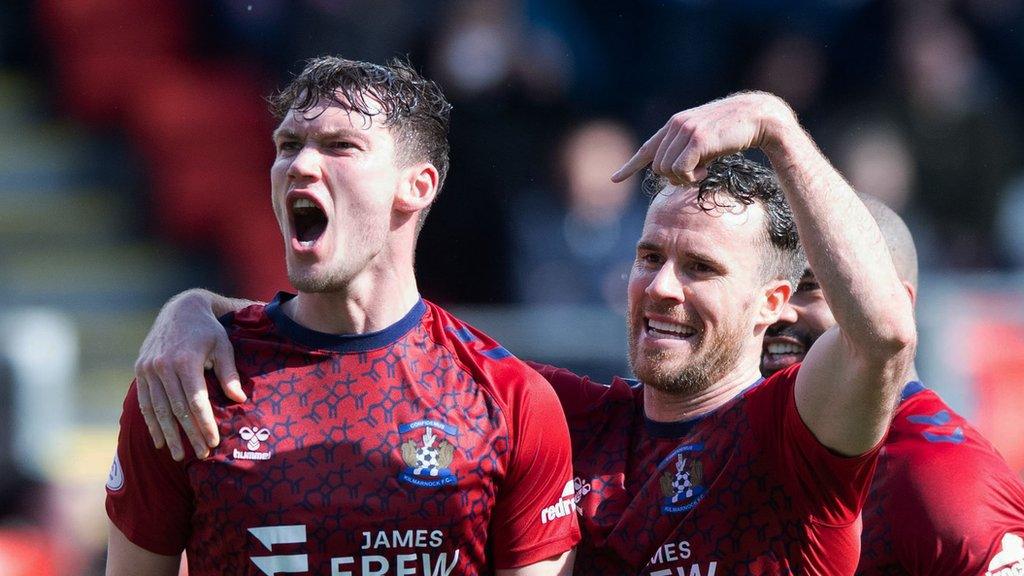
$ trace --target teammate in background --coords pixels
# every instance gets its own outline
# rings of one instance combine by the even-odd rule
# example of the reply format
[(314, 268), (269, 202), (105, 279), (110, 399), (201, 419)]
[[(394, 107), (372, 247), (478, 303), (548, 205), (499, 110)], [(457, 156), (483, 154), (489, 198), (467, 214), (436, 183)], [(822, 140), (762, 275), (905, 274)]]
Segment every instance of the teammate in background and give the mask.
[[(879, 462), (863, 514), (862, 552), (857, 574), (974, 575), (1024, 572), (1024, 549), (1004, 563), (1001, 558), (1024, 538), (1024, 486), (995, 449), (962, 417), (947, 406), (939, 396), (921, 384), (916, 368), (912, 367)], [(779, 322), (769, 328), (763, 345), (762, 372), (766, 377), (802, 361), (810, 346), (836, 322), (811, 269), (807, 269)], [(862, 197), (884, 236), (897, 272), (912, 302), (916, 300), (918, 280), (917, 254), (911, 234), (900, 217), (876, 198)]]
[[(210, 380), (212, 411), (228, 441), (197, 459), (180, 449), (155, 450), (139, 407), (165, 391), (142, 378), (132, 386), (124, 404), (117, 454), (107, 486), (107, 510), (111, 520), (107, 574), (177, 574), (180, 553), (185, 548), (191, 574), (562, 574), (571, 572), (571, 549), (580, 537), (575, 515), (562, 512), (572, 495), (569, 437), (556, 397), (541, 377), (496, 343), (419, 296), (413, 271), (414, 246), (424, 218), (443, 183), (448, 163), (447, 131), (450, 106), (437, 86), (400, 61), (383, 66), (331, 57), (312, 59), (294, 81), (271, 100), (280, 124), (272, 137), (278, 154), (271, 170), (272, 203), (284, 238), (288, 274), (299, 295), (280, 293), (270, 304), (246, 306), (223, 321), (238, 357), (238, 374), (247, 402), (235, 404)], [(169, 404), (185, 412), (172, 390)], [(179, 435), (176, 429), (164, 428), (165, 440)]]
[[(859, 555), (859, 515), (882, 439), (913, 356), (916, 337), (911, 304), (896, 275), (877, 226), (857, 196), (824, 158), (783, 101), (765, 93), (739, 94), (676, 114), (613, 178), (620, 182), (648, 164), (663, 178), (648, 212), (629, 283), (630, 361), (641, 383), (633, 385), (619, 379), (605, 387), (561, 369), (543, 368), (566, 409), (574, 441), (575, 499), (585, 529), (575, 572), (582, 574), (853, 574)], [(211, 361), (230, 390), (232, 358), (210, 310), (228, 311), (241, 303), (195, 290), (166, 306), (145, 345), (136, 369), (183, 398), (196, 398), (192, 381), (205, 359)], [(838, 325), (817, 341), (804, 364), (762, 381), (759, 372), (762, 339), (768, 327), (779, 320), (803, 267), (796, 230), (809, 241), (808, 256), (834, 306)], [(778, 171), (779, 181), (769, 169), (730, 153), (760, 147)], [(156, 419), (170, 420), (171, 412), (158, 405)], [(201, 396), (191, 416), (203, 417)], [(176, 318), (189, 322), (188, 330), (167, 320)], [(175, 412), (180, 419), (188, 409), (184, 402)], [(203, 429), (213, 429), (213, 422), (203, 418)]]

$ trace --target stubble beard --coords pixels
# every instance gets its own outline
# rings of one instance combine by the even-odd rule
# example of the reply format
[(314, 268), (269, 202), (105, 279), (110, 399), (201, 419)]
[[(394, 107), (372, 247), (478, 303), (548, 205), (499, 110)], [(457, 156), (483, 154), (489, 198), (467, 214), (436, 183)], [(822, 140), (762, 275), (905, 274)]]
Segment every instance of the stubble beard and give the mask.
[(345, 291), (349, 283), (344, 273), (340, 271), (322, 272), (318, 273), (301, 265), (293, 266), (289, 261), (287, 272), (290, 283), (297, 291), (305, 293), (331, 293)]
[(674, 396), (694, 396), (708, 389), (735, 368), (740, 358), (742, 349), (742, 329), (738, 325), (720, 333), (712, 339), (708, 339), (703, 331), (698, 336), (698, 340), (693, 347), (692, 358), (685, 364), (681, 365), (673, 359), (673, 354), (667, 351), (643, 352), (639, 350), (639, 331), (643, 327), (630, 319), (629, 324), (630, 340), (629, 361), (632, 372), (645, 385)]

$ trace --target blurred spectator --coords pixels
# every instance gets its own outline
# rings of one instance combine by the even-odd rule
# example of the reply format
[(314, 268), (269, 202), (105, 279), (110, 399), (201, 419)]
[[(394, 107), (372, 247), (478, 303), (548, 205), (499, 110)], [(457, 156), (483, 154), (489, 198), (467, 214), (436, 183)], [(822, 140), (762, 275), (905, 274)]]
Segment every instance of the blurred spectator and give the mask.
[(617, 312), (625, 311), (626, 278), (635, 255), (635, 240), (642, 228), (646, 205), (635, 186), (613, 184), (609, 176), (632, 155), (638, 145), (632, 133), (620, 123), (609, 120), (592, 120), (572, 129), (565, 138), (558, 155), (561, 195), (542, 190), (525, 193), (516, 199), (513, 228), (515, 241), (516, 277), (518, 300), (532, 304), (596, 304), (606, 306)]
[(901, 18), (896, 25), (899, 78), (905, 94), (902, 104), (902, 119), (907, 131), (913, 156), (917, 159), (920, 196), (912, 207), (932, 223), (935, 237), (942, 239), (942, 263), (949, 267), (989, 268), (997, 264), (992, 233), (995, 217), (995, 198), (1020, 162), (1018, 127), (1015, 111), (1006, 108), (1002, 87), (989, 72), (968, 29), (943, 10), (940, 3), (915, 3), (902, 4)]
[(753, 88), (767, 91), (782, 97), (799, 114), (818, 104), (826, 70), (826, 58), (819, 43), (803, 35), (791, 34), (778, 37), (771, 41), (756, 54), (750, 74), (749, 85)]
[(855, 189), (873, 195), (898, 212), (903, 211), (913, 195), (916, 184), (916, 165), (905, 138), (897, 125), (885, 118), (860, 118), (841, 135), (838, 147), (837, 164)]
[(1009, 265), (1020, 271), (1024, 271), (1024, 173), (1016, 177), (1003, 191), (998, 206), (997, 232), (1000, 243), (1001, 252), (1005, 257)]
[(475, 0), (454, 5), (441, 32), (437, 49), (434, 54), (435, 67), (440, 73), (440, 81), (448, 90), (451, 98), (470, 98), (479, 94), (503, 89), (514, 72), (517, 56), (525, 46), (521, 36), (522, 22), (512, 3), (499, 0)]

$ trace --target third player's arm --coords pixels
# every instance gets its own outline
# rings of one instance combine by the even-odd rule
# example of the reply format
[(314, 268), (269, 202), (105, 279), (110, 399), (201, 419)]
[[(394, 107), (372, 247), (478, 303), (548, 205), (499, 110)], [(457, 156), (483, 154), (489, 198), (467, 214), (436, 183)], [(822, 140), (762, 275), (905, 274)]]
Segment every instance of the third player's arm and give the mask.
[(771, 161), (791, 208), (806, 255), (838, 324), (812, 346), (796, 379), (796, 401), (799, 414), (820, 442), (838, 452), (850, 455), (866, 452), (885, 435), (900, 390), (912, 361), (917, 338), (911, 302), (894, 268), (885, 242), (874, 220), (852, 188), (830, 164), (799, 124), (789, 107), (775, 97), (767, 97), (765, 130), (760, 146)]

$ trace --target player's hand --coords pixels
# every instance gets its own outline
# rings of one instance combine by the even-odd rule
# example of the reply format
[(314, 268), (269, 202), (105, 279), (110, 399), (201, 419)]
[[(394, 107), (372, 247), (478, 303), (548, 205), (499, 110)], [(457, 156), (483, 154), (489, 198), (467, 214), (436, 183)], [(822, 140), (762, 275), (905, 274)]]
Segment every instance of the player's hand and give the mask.
[(793, 111), (779, 98), (763, 92), (750, 92), (737, 94), (677, 113), (634, 154), (611, 178), (620, 183), (649, 164), (654, 172), (668, 178), (673, 185), (694, 185), (707, 176), (706, 164), (723, 155), (770, 144), (781, 128), (798, 127)]
[(245, 401), (234, 360), (232, 347), (223, 328), (214, 315), (206, 291), (190, 290), (175, 297), (164, 306), (141, 347), (135, 370), (140, 408), (155, 446), (159, 449), (166, 444), (175, 460), (180, 461), (185, 457), (177, 427), (179, 423), (198, 457), (205, 458), (209, 453), (209, 449), (218, 445), (220, 440), (208, 395), (204, 369), (213, 369), (227, 396), (238, 402)]

